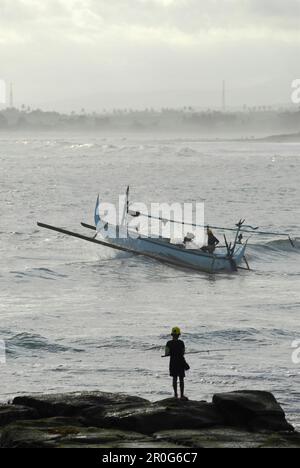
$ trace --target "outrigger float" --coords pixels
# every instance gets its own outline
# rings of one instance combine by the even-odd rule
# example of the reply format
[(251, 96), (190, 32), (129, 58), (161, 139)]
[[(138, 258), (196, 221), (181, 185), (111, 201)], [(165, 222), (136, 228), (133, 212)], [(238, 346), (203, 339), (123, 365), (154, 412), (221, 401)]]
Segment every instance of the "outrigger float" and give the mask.
[[(232, 228), (185, 223), (175, 220), (167, 220), (163, 218), (153, 216), (129, 209), (129, 186), (126, 193), (126, 215), (123, 223), (117, 226), (102, 221), (99, 214), (99, 197), (98, 195), (95, 211), (95, 225), (80, 223), (83, 227), (96, 232), (92, 237), (40, 222), (36, 223), (39, 227), (47, 229), (86, 241), (114, 249), (153, 259), (174, 266), (207, 273), (234, 272), (241, 270), (250, 270), (249, 264), (246, 257), (246, 250), (249, 238), (242, 244), (243, 233), (278, 236), (284, 236), (294, 245), (290, 236), (285, 233), (279, 233), (259, 231), (257, 227), (245, 225), (245, 220), (241, 220)], [(211, 253), (200, 248), (187, 248), (186, 244), (173, 244), (170, 239), (159, 237), (149, 237), (130, 229), (127, 222), (127, 216), (139, 217), (143, 216), (165, 222), (184, 224), (196, 228), (211, 228), (225, 232), (230, 231), (234, 233), (234, 242), (228, 242), (225, 234), (224, 236), (225, 245), (217, 248)], [(109, 235), (114, 232), (114, 236)]]

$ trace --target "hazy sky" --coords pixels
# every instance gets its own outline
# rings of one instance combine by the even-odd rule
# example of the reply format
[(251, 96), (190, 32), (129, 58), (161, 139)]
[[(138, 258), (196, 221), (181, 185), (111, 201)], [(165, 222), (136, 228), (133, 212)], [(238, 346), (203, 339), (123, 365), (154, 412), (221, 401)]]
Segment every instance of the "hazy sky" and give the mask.
[(16, 103), (70, 110), (85, 107), (91, 110), (100, 110), (104, 107), (180, 106), (185, 105), (204, 106), (220, 104), (222, 79), (227, 81), (227, 101), (229, 105), (282, 103), (289, 101), (291, 80), (300, 77), (299, 59), (300, 55), (300, 0), (0, 0), (0, 50), (1, 68), (0, 77), (14, 84)]

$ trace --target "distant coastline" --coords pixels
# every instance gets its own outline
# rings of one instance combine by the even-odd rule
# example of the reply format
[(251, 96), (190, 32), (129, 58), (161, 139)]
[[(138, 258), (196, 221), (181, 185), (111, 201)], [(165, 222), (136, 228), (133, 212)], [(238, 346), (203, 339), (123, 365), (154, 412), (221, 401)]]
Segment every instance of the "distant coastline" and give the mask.
[(40, 110), (22, 106), (21, 109), (9, 108), (0, 111), (0, 132), (17, 131), (74, 131), (101, 132), (156, 133), (169, 132), (197, 134), (198, 137), (207, 140), (225, 139), (234, 140), (284, 142), (300, 142), (300, 110), (278, 110), (263, 108), (246, 109), (242, 111), (223, 112), (215, 110), (197, 111), (190, 107), (179, 109), (166, 109), (156, 110), (152, 109), (138, 110), (127, 109), (89, 113), (83, 109), (79, 112), (73, 112), (65, 114)]
[(298, 141), (300, 144), (300, 132), (296, 132), (298, 133), (281, 134), (277, 135), (273, 135), (260, 139), (262, 141), (276, 142), (280, 143), (289, 142), (293, 142), (297, 143)]

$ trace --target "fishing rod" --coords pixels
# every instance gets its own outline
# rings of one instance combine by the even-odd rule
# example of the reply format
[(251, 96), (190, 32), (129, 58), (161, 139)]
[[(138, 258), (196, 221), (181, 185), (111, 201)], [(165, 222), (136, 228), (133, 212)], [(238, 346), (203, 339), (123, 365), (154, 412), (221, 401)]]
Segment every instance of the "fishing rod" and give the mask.
[[(207, 350), (193, 351), (185, 353), (185, 355), (208, 353), (215, 352), (219, 352), (232, 351), (232, 349), (215, 349), (211, 350)], [(161, 358), (170, 357), (170, 355), (162, 355)]]

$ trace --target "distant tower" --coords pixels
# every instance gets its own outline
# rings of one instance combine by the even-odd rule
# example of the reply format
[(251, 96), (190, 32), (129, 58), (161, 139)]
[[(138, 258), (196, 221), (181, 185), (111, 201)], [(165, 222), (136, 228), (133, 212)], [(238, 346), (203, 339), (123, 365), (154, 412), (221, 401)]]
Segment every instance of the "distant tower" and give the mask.
[(223, 80), (222, 89), (222, 109), (224, 113), (226, 110), (226, 84), (225, 80)]
[(13, 108), (14, 106), (13, 91), (13, 85), (14, 84), (10, 83), (10, 97), (9, 102), (10, 108)]

